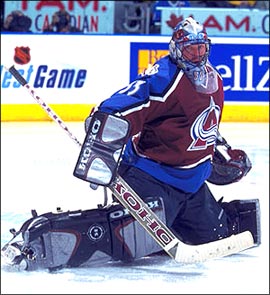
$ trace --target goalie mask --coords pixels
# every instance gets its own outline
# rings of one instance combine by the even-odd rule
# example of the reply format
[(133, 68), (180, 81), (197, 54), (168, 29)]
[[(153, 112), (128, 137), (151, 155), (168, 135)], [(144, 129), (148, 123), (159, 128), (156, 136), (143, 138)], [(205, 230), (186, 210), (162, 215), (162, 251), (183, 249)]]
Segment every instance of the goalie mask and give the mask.
[(169, 44), (169, 49), (170, 55), (173, 61), (181, 68), (188, 71), (196, 67), (200, 67), (205, 65), (207, 61), (209, 55), (210, 49), (210, 38), (209, 40), (206, 32), (201, 24), (193, 19), (192, 17), (188, 17), (183, 21), (178, 24), (174, 29), (173, 35), (171, 40)]
[(212, 66), (210, 66), (208, 59), (210, 51), (210, 47), (211, 43), (206, 32), (201, 24), (190, 17), (189, 17), (178, 24), (175, 28), (169, 46), (170, 57), (177, 66), (183, 70), (198, 92), (206, 94), (211, 94), (217, 91), (218, 85), (217, 73)]

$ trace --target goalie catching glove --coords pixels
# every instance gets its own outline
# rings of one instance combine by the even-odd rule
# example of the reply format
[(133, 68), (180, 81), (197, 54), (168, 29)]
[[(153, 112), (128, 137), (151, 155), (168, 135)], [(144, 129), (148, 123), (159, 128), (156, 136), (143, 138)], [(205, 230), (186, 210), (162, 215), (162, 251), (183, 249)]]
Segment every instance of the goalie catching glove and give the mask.
[(212, 163), (212, 171), (210, 177), (206, 180), (209, 182), (218, 185), (224, 185), (233, 183), (238, 181), (244, 177), (248, 173), (252, 167), (251, 162), (246, 153), (242, 150), (236, 149), (232, 149), (230, 145), (226, 141), (225, 139), (220, 136), (217, 140)]

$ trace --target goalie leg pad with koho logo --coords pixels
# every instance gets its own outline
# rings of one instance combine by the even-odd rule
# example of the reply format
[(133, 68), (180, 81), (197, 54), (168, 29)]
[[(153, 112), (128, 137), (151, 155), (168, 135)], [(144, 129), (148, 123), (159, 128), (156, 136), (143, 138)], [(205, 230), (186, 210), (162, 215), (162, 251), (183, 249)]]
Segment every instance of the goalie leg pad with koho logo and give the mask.
[[(14, 238), (2, 248), (1, 255), (7, 263), (23, 270), (33, 271), (39, 269), (48, 269), (52, 271), (65, 267), (70, 267), (102, 265), (109, 261), (130, 261), (154, 253), (158, 252), (162, 249), (157, 243), (129, 213), (123, 206), (118, 203), (113, 203), (105, 207), (88, 210), (80, 210), (54, 213), (50, 212), (39, 215), (35, 213), (32, 218), (24, 222), (21, 228), (18, 232), (13, 231)], [(148, 198), (145, 203), (156, 213), (159, 218), (165, 222), (165, 215), (163, 203), (160, 198)]]

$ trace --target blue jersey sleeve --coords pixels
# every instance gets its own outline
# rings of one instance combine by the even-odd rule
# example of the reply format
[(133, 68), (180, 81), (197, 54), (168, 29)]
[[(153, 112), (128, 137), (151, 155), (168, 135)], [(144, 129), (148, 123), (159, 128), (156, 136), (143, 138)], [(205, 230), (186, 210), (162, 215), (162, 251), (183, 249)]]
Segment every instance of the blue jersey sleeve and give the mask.
[(135, 109), (140, 110), (140, 107), (142, 107), (149, 103), (152, 97), (163, 97), (164, 93), (169, 89), (171, 85), (174, 81), (174, 77), (178, 74), (179, 70), (177, 69), (176, 65), (171, 62), (169, 56), (166, 56), (153, 65), (151, 68), (144, 73), (140, 75), (133, 81), (129, 85), (113, 94), (112, 96), (101, 103), (99, 107), (99, 110), (104, 112), (116, 114), (125, 114), (128, 110)]

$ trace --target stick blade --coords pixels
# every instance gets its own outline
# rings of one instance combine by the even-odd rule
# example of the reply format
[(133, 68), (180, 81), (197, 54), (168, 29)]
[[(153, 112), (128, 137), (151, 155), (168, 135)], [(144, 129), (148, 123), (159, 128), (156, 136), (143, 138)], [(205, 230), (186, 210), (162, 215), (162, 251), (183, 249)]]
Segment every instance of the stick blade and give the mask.
[(195, 246), (190, 245), (180, 244), (177, 249), (175, 257), (175, 260), (180, 263), (197, 263), (216, 258), (220, 258), (226, 256), (238, 253), (254, 246), (254, 240), (252, 234), (248, 231), (247, 231), (231, 236), (230, 237), (200, 245), (193, 245)]

